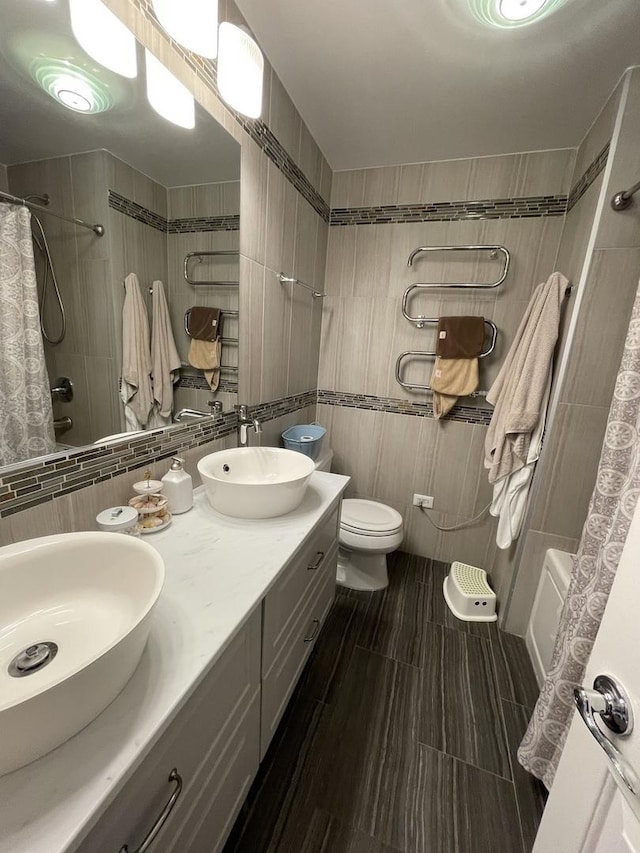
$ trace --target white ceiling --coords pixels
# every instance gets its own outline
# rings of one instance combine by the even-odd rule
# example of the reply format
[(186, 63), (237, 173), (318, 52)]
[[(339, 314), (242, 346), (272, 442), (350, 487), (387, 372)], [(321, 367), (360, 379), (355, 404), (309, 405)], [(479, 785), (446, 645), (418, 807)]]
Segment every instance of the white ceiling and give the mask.
[[(97, 65), (84, 54), (71, 33), (67, 0), (48, 2), (41, 0), (0, 0), (0, 163), (8, 165), (104, 148), (166, 187), (235, 180), (240, 178), (240, 147), (227, 131), (202, 108), (196, 106), (196, 127), (192, 131), (179, 128), (158, 115), (147, 103), (143, 75), (144, 53), (138, 44), (138, 78), (127, 80)], [(111, 89), (115, 104), (109, 111), (94, 115), (83, 115), (64, 108), (42, 90), (29, 76), (27, 63), (36, 53), (55, 58), (68, 58), (101, 79)]]
[(471, 0), (237, 0), (240, 8), (332, 168), (336, 170), (576, 146), (626, 67), (640, 63), (640, 0), (571, 0), (546, 18), (518, 29), (496, 29), (476, 21), (470, 9)]

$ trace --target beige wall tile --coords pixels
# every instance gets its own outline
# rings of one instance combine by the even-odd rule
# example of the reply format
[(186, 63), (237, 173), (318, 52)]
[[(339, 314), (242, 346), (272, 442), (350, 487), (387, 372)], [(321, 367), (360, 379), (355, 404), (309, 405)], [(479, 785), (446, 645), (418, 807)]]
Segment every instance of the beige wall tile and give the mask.
[(559, 536), (531, 529), (526, 536), (523, 553), (521, 560), (508, 617), (503, 627), (509, 632), (521, 636), (525, 635), (542, 569), (546, 551), (550, 548), (554, 548), (572, 553), (576, 552), (578, 545), (578, 539)]
[(281, 271), (288, 276), (293, 275), (296, 228), (297, 208), (299, 195), (293, 186), (273, 163), (269, 162), (268, 167), (268, 188), (267, 197), (265, 265), (274, 271)]
[(322, 165), (323, 157), (321, 152), (305, 124), (301, 121), (300, 126), (300, 134), (297, 158), (294, 158), (299, 166), (314, 188), (319, 192), (322, 185)]
[(7, 166), (3, 164), (0, 164), (0, 191), (8, 192), (9, 189)]
[(276, 74), (272, 71), (271, 80), (270, 110), (267, 121), (270, 129), (294, 161), (298, 162), (300, 137), (301, 119), (293, 103)]
[(541, 472), (540, 491), (531, 522), (532, 529), (545, 531), (569, 538), (576, 538), (580, 536), (593, 488), (608, 415), (608, 408), (560, 404), (553, 429), (543, 452), (544, 466)]
[[(242, 255), (240, 260), (239, 325), (239, 356), (240, 360), (239, 383), (239, 401), (250, 405), (261, 402), (261, 378), (263, 362), (264, 312), (265, 267)], [(274, 353), (274, 358), (278, 357), (278, 353)]]
[[(561, 398), (563, 402), (606, 407), (610, 405), (640, 275), (640, 249), (601, 249), (595, 250), (586, 284), (572, 346), (572, 356), (563, 382)], [(615, 300), (615, 310), (612, 310), (612, 300)]]
[(619, 83), (606, 102), (594, 120), (577, 150), (574, 170), (572, 178), (572, 185), (578, 181), (595, 158), (612, 137), (622, 89), (622, 83)]
[(240, 250), (242, 254), (260, 263), (265, 263), (266, 222), (267, 208), (268, 169), (268, 160), (259, 148), (252, 141), (248, 141), (242, 146), (241, 163), (241, 213), (242, 225), (240, 235)]
[(331, 192), (331, 208), (340, 208), (361, 207), (364, 203), (365, 181), (366, 170), (352, 170), (350, 171), (338, 171), (333, 173), (332, 187)]
[(519, 197), (566, 194), (570, 191), (575, 158), (575, 149), (558, 149), (548, 151), (532, 152), (516, 155), (518, 161), (515, 173), (515, 180), (510, 190), (510, 195)]

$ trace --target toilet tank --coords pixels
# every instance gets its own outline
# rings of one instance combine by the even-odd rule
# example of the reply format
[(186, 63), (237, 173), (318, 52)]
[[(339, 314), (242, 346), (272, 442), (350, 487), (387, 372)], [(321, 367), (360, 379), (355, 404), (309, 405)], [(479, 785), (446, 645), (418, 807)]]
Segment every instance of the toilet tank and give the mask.
[(567, 593), (573, 562), (573, 554), (555, 549), (550, 549), (546, 552), (542, 571), (525, 637), (527, 647), (539, 686), (541, 686), (550, 665), (561, 613)]
[(315, 463), (315, 469), (319, 471), (330, 472), (333, 456), (333, 450), (329, 447), (323, 447), (319, 456)]

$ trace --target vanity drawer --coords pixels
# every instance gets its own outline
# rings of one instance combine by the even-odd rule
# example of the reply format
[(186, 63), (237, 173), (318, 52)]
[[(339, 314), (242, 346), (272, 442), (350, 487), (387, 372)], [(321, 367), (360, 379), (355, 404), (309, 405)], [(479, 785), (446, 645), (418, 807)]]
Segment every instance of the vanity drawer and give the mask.
[[(247, 718), (247, 709), (253, 701), (258, 701), (260, 686), (260, 612), (258, 608), (205, 678), (194, 694), (121, 791), (94, 828), (79, 847), (80, 853), (119, 853), (125, 844), (130, 852), (136, 850), (158, 818), (169, 798), (178, 789), (178, 782), (168, 777), (175, 767), (182, 778), (182, 789), (162, 829), (149, 847), (149, 853), (165, 853), (169, 839), (179, 826), (201, 791), (203, 780), (224, 754), (239, 722)], [(259, 719), (254, 715), (252, 722), (255, 727), (254, 774), (258, 765)]]
[(320, 575), (328, 570), (327, 556), (337, 541), (339, 513), (338, 506), (304, 546), (301, 553), (264, 598), (263, 609), (263, 646), (262, 673), (266, 673), (284, 646), (288, 645), (290, 636), (299, 618), (301, 609), (305, 607), (309, 591)]
[(335, 594), (335, 578), (338, 550), (336, 544), (325, 559), (327, 563), (325, 572), (317, 578), (317, 582), (310, 592), (307, 604), (300, 612), (292, 633), (286, 645), (273, 663), (268, 673), (263, 677), (262, 688), (261, 751), (262, 760), (315, 642), (317, 641)]

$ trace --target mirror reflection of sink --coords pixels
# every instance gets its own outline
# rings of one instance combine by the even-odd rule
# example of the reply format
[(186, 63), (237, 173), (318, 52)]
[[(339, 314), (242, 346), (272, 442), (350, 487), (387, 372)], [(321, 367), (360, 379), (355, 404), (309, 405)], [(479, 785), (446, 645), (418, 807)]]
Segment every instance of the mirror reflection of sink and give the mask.
[(164, 563), (154, 548), (133, 537), (109, 533), (90, 532), (55, 535), (26, 541), (0, 548), (0, 751), (0, 776), (36, 759), (63, 743), (99, 715), (124, 687), (138, 665), (148, 637), (151, 612), (159, 596), (164, 580)]
[(197, 465), (211, 505), (216, 511), (229, 516), (252, 519), (269, 518), (283, 515), (296, 509), (303, 500), (311, 475), (315, 469), (314, 461), (300, 452), (270, 447), (242, 447), (216, 452), (202, 458)]

